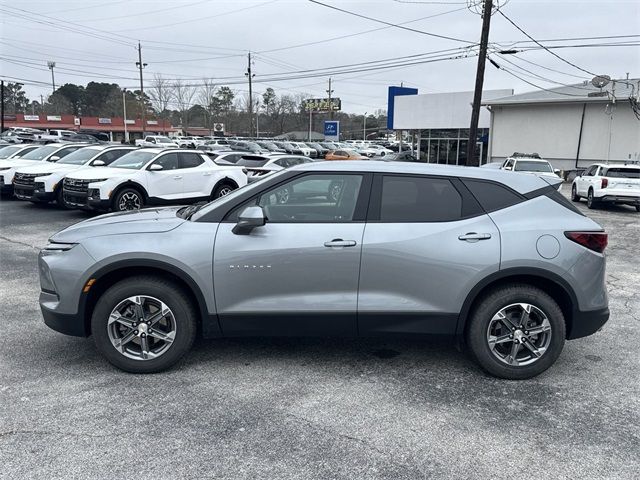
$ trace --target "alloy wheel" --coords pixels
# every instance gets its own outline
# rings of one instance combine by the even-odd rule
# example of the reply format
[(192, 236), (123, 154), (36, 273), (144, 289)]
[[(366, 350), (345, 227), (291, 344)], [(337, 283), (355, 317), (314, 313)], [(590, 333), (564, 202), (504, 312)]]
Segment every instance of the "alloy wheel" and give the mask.
[(218, 198), (221, 197), (225, 196), (232, 192), (232, 190), (230, 187), (226, 186), (223, 186), (218, 192)]
[(120, 211), (131, 210), (136, 210), (141, 208), (141, 201), (139, 195), (133, 192), (126, 192), (121, 196), (118, 206)]
[(545, 354), (551, 342), (552, 330), (549, 320), (543, 311), (536, 306), (526, 303), (515, 303), (507, 306), (498, 311), (492, 318), (488, 326), (486, 338), (491, 353), (501, 362), (511, 366), (525, 366), (536, 362)]
[(107, 331), (109, 339), (114, 348), (125, 357), (137, 360), (151, 360), (163, 355), (171, 346), (175, 338), (176, 332), (176, 321), (173, 313), (168, 306), (156, 298), (149, 296), (139, 295), (129, 297), (122, 301), (112, 310), (107, 323)]

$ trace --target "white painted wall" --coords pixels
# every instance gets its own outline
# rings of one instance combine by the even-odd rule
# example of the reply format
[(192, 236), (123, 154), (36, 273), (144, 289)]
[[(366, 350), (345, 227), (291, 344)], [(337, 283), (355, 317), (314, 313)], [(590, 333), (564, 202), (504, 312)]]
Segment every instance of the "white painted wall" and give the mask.
[[(403, 130), (428, 129), (469, 128), (471, 116), (473, 97), (473, 92), (455, 92), (448, 93), (413, 95), (395, 97), (394, 106), (394, 128)], [(483, 92), (483, 101), (513, 95), (513, 90), (491, 90)], [(486, 108), (482, 107), (479, 120), (479, 128), (488, 128), (490, 123), (490, 115)]]
[[(496, 106), (492, 107), (493, 122), (490, 137), (490, 153), (492, 161), (499, 161), (516, 152), (536, 152), (553, 163), (556, 168), (570, 169), (575, 167), (575, 162), (583, 104), (547, 104)], [(581, 142), (579, 167), (586, 166), (594, 162), (607, 160), (607, 154), (609, 134), (609, 116), (604, 113), (605, 103), (593, 103), (587, 105)], [(640, 160), (640, 120), (636, 119), (627, 102), (620, 102), (614, 113), (612, 127), (610, 161)]]

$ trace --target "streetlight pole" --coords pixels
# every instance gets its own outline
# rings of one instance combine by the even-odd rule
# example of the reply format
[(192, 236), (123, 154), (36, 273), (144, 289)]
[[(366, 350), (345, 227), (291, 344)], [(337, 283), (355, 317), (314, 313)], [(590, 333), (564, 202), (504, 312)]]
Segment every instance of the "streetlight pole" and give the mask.
[(140, 41), (138, 43), (138, 53), (139, 61), (135, 65), (139, 68), (140, 86), (140, 97), (141, 109), (142, 131), (142, 138), (146, 137), (145, 136), (145, 132), (146, 124), (145, 119), (146, 107), (144, 97), (143, 74), (143, 69), (148, 65), (142, 62), (141, 47)]
[(366, 119), (368, 111), (364, 113), (363, 122), (363, 141), (366, 140)]
[(124, 133), (124, 137), (125, 143), (129, 143), (129, 137), (127, 129), (127, 123), (126, 102), (126, 89), (125, 87), (122, 91), (123, 105), (123, 109)]

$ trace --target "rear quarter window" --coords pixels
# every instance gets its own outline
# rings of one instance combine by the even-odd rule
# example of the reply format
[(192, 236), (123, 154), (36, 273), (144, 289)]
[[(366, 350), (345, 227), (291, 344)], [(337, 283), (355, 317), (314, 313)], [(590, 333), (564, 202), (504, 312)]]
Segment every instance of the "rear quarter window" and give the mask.
[(486, 212), (493, 212), (519, 203), (525, 200), (523, 196), (505, 186), (494, 182), (471, 179), (460, 179), (471, 192)]

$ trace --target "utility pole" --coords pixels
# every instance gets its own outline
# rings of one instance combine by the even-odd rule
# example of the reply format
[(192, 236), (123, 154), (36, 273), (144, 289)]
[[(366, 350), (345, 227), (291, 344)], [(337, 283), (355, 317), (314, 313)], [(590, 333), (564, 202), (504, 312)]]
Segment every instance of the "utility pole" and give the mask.
[[(491, 0), (485, 0), (484, 2), (482, 15), (483, 21), (477, 69), (474, 96), (473, 103), (469, 137), (467, 149), (467, 157), (466, 164), (471, 166), (476, 165), (476, 145), (479, 117), (481, 105), (482, 93), (487, 52), (487, 47), (490, 28), (490, 22), (493, 4)], [(478, 165), (482, 159), (478, 159)]]
[(139, 59), (136, 65), (139, 69), (140, 85), (140, 92), (141, 90), (140, 99), (141, 114), (142, 124), (142, 137), (146, 136), (145, 135), (146, 125), (145, 115), (146, 111), (146, 107), (144, 99), (143, 73), (143, 68), (147, 66), (147, 64), (142, 62), (141, 47), (140, 41), (138, 44), (138, 55)]
[(47, 64), (48, 68), (51, 70), (52, 82), (52, 93), (54, 93), (56, 88), (55, 86), (54, 69), (56, 65), (56, 63), (52, 61), (48, 61)]
[(127, 123), (126, 102), (126, 89), (125, 87), (122, 91), (123, 107), (123, 111), (124, 133), (124, 139), (125, 143), (129, 143), (129, 137), (127, 129)]
[(332, 80), (329, 76), (328, 82), (329, 86), (328, 90), (326, 90), (328, 94), (328, 99), (330, 116), (330, 120), (333, 120), (334, 116), (334, 111), (332, 105), (332, 95), (333, 91), (331, 87)]
[(250, 122), (249, 131), (250, 137), (253, 137), (254, 131), (253, 106), (252, 84), (252, 80), (253, 76), (251, 69), (251, 54), (249, 51), (248, 56), (248, 64), (247, 71), (244, 76), (247, 76), (249, 84), (249, 101), (248, 110)]
[(4, 132), (4, 122), (5, 100), (5, 95), (4, 80), (0, 80), (0, 95), (1, 99), (0, 104), (0, 133)]
[(367, 113), (369, 112), (365, 112), (363, 118), (363, 141), (366, 140), (366, 125)]

